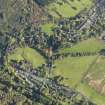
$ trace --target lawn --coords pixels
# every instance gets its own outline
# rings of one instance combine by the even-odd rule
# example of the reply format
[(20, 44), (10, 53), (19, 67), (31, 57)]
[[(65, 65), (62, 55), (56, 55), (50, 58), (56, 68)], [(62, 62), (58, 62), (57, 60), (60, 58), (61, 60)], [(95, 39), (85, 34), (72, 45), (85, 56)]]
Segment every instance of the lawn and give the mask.
[(56, 68), (53, 70), (53, 74), (56, 75), (60, 75), (66, 78), (63, 82), (65, 82), (63, 83), (71, 87), (75, 87), (81, 80), (81, 79), (86, 71), (87, 71), (91, 64), (96, 58), (98, 56), (89, 56), (87, 57), (71, 57), (65, 58), (62, 60), (56, 60), (55, 63)]
[(90, 39), (82, 41), (75, 45), (71, 48), (63, 48), (59, 50), (59, 53), (62, 53), (75, 52), (73, 53), (78, 52), (98, 52), (102, 49), (105, 48), (105, 44), (100, 40), (93, 38)]
[(35, 50), (31, 48), (27, 47), (23, 48), (16, 48), (14, 52), (12, 54), (8, 55), (8, 61), (13, 60), (18, 60), (18, 61), (22, 60), (26, 60), (30, 62), (31, 64), (32, 62), (33, 67), (37, 67), (44, 63), (45, 61), (43, 57), (44, 56), (42, 56)]
[(48, 23), (41, 25), (42, 31), (47, 33), (51, 35), (53, 33), (52, 29), (54, 26), (54, 24), (52, 23)]
[(59, 16), (66, 17), (70, 17), (74, 16), (79, 13), (79, 12), (85, 8), (89, 7), (88, 8), (92, 5), (92, 0), (80, 0), (82, 1), (74, 0), (75, 1), (67, 0), (63, 0), (59, 1), (59, 0), (55, 2), (50, 4), (47, 6), (46, 7), (49, 13), (53, 16), (57, 18), (61, 17)]

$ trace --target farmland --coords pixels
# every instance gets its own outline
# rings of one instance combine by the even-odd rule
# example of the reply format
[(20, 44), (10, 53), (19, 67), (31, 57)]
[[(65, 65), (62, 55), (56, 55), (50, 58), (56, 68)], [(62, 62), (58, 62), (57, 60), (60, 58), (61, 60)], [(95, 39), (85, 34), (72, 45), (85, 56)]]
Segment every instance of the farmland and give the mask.
[(80, 83), (76, 89), (77, 90), (83, 94), (84, 94), (91, 100), (96, 103), (98, 104), (96, 105), (105, 105), (105, 97), (104, 96), (100, 94), (92, 88), (85, 82), (81, 83)]
[[(61, 82), (67, 85), (74, 88), (78, 91), (86, 95), (88, 98), (96, 103), (98, 104), (96, 105), (104, 105), (104, 97), (101, 93), (105, 91), (103, 90), (102, 89), (104, 88), (104, 84), (105, 68), (104, 63), (105, 65), (105, 59), (104, 57), (97, 54), (98, 55), (93, 56), (73, 57), (69, 57), (59, 60), (55, 61), (55, 65), (56, 67), (53, 72), (53, 75), (60, 75), (64, 77), (65, 79)], [(82, 53), (83, 52), (101, 52), (99, 51), (105, 47), (103, 46), (105, 46), (103, 42), (98, 40), (99, 39), (92, 38), (91, 39), (85, 40), (75, 45), (71, 48), (64, 48), (59, 51), (60, 54), (64, 53), (68, 53), (72, 52), (73, 53), (78, 52)], [(100, 79), (100, 84), (98, 84), (98, 82)], [(90, 82), (94, 82), (92, 83), (90, 85)], [(94, 83), (97, 82), (97, 84)], [(93, 47), (96, 46), (98, 47)], [(100, 87), (101, 85), (102, 87)], [(101, 90), (99, 89), (101, 88)]]
[(63, 60), (57, 61), (55, 62), (56, 68), (54, 71), (54, 74), (58, 75), (62, 75), (64, 77), (68, 79), (63, 81), (65, 82), (63, 83), (65, 83), (70, 86), (74, 87), (80, 82), (83, 75), (87, 70), (88, 68), (94, 60), (96, 57), (97, 56), (91, 56), (87, 57), (75, 57), (77, 58), (72, 57), (66, 58)]
[[(64, 18), (68, 18), (73, 17), (80, 13), (82, 10), (90, 8), (92, 5), (92, 1), (90, 0), (79, 0), (81, 1), (77, 0), (72, 0), (74, 1), (70, 0), (60, 0), (62, 1), (58, 0), (57, 1), (53, 3), (52, 1), (51, 5), (49, 2), (49, 4), (45, 6), (46, 11), (54, 18), (56, 19), (54, 20), (61, 18), (61, 17)], [(43, 23), (45, 24), (41, 26), (43, 32), (48, 32), (46, 33), (52, 34), (52, 29), (55, 25), (51, 22), (52, 23)]]
[(104, 80), (105, 72), (105, 64), (104, 66), (105, 62), (105, 58), (103, 56), (99, 56), (94, 65), (93, 64), (86, 76), (85, 79), (90, 87), (94, 88), (94, 89), (102, 95), (104, 95), (105, 93), (104, 87), (105, 85), (105, 81), (104, 83), (105, 79)]
[[(74, 58), (72, 57), (66, 58), (62, 60), (58, 61), (55, 62), (56, 66), (56, 69), (54, 69), (53, 74), (54, 75), (60, 75), (64, 77), (65, 79), (61, 82), (67, 86), (73, 87), (74, 88), (78, 91), (84, 94), (85, 95), (91, 100), (96, 103), (98, 104), (96, 105), (104, 105), (105, 101), (104, 102), (105, 98), (104, 97), (96, 87), (98, 87), (98, 89), (101, 85), (102, 86), (102, 84), (98, 84), (98, 80), (103, 80), (105, 71), (104, 70), (105, 66), (104, 65), (104, 61), (100, 62), (102, 66), (100, 68), (100, 64), (94, 63), (99, 61), (100, 56), (91, 56), (87, 57), (78, 57)], [(89, 74), (90, 76), (91, 77), (93, 81), (97, 81), (97, 84), (93, 86), (89, 85), (89, 79), (87, 83), (86, 79)], [(100, 88), (102, 89), (104, 87)], [(96, 78), (98, 79), (95, 79)], [(104, 86), (104, 83), (103, 85)], [(101, 91), (102, 93), (102, 90)]]
[[(62, 81), (63, 84), (67, 84), (65, 85), (68, 86), (75, 88), (78, 91), (84, 94), (85, 95), (91, 100), (96, 103), (98, 104), (96, 105), (105, 105), (104, 102), (105, 104), (105, 99), (103, 95), (102, 95), (93, 88), (90, 86), (88, 84), (85, 80), (85, 76), (89, 74), (87, 73), (89, 73), (90, 75), (92, 71), (96, 74), (95, 78), (96, 76), (100, 76), (101, 78), (105, 78), (101, 76), (103, 75), (104, 76), (104, 70), (103, 68), (103, 72), (99, 71), (99, 68), (102, 69), (102, 67), (104, 68), (104, 66), (100, 67), (101, 66), (99, 66), (96, 64), (98, 67), (98, 69), (96, 66), (93, 71), (93, 68), (91, 72), (91, 70), (90, 69), (89, 72), (88, 72), (87, 72), (90, 67), (92, 63), (98, 60), (98, 57), (96, 56), (90, 56), (88, 57), (75, 57), (77, 58), (70, 57), (63, 60), (57, 61), (56, 61), (55, 65), (56, 63), (56, 68), (53, 72), (53, 75), (60, 75), (64, 77), (65, 78), (64, 81)], [(94, 75), (93, 72), (92, 74)], [(96, 71), (97, 69), (97, 73)]]
[(63, 0), (59, 1), (59, 0), (55, 2), (50, 4), (47, 6), (46, 7), (49, 13), (53, 16), (57, 18), (62, 17), (70, 17), (74, 16), (80, 12), (82, 10), (88, 7), (88, 8), (92, 5), (92, 1), (90, 0), (80, 0), (82, 1), (75, 0), (71, 1), (73, 0)]
[[(79, 43), (70, 48), (61, 48), (59, 51), (59, 53), (63, 53), (76, 52), (98, 52), (105, 47), (105, 46), (102, 41), (99, 41), (101, 40), (94, 38), (93, 38), (86, 40), (82, 41)], [(96, 48), (96, 46), (97, 46), (97, 47)]]

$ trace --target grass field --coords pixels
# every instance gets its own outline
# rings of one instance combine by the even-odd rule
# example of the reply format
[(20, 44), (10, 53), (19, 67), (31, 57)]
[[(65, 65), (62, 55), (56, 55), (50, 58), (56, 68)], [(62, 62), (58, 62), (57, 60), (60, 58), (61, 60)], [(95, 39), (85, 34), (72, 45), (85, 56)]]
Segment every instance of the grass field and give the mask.
[[(69, 86), (74, 88), (78, 91), (82, 93), (86, 96), (92, 101), (98, 105), (105, 105), (105, 97), (98, 92), (93, 88), (90, 86), (89, 86), (87, 81), (81, 82), (81, 79), (85, 80), (85, 76), (92, 74), (91, 75), (92, 79), (95, 80), (100, 80), (104, 78), (105, 76), (105, 57), (97, 55), (97, 56), (78, 57), (72, 57), (66, 58), (63, 60), (56, 61), (56, 69), (54, 71), (55, 74), (64, 76), (64, 77), (69, 79), (62, 81)], [(99, 52), (100, 50), (105, 48), (105, 47), (104, 43), (97, 39), (93, 38), (81, 42), (74, 46), (75, 47), (62, 49), (58, 52), (60, 53), (74, 52)]]
[(46, 61), (44, 59), (38, 52), (31, 48), (27, 47), (25, 48), (17, 48), (14, 52), (14, 53), (9, 55), (8, 57), (8, 61), (12, 60), (16, 60), (21, 61), (19, 60), (24, 60), (24, 59), (30, 62), (31, 64), (32, 62), (33, 67), (37, 67), (44, 63)]
[(86, 72), (90, 65), (94, 60), (97, 56), (90, 56), (88, 57), (72, 57), (64, 58), (63, 60), (59, 60), (55, 61), (56, 68), (54, 69), (53, 73), (56, 75), (61, 75), (66, 78), (68, 79), (66, 80), (65, 78), (64, 83), (70, 86), (71, 87), (75, 87), (80, 81), (84, 73)]
[(93, 38), (87, 40), (85, 40), (75, 45), (71, 48), (64, 48), (60, 49), (58, 53), (62, 53), (75, 52), (98, 52), (102, 49), (105, 48), (105, 44), (101, 41), (97, 39)]
[(93, 64), (89, 72), (89, 76), (90, 74), (92, 78), (96, 80), (97, 79), (101, 79), (105, 77), (105, 57), (103, 56), (99, 56), (97, 60), (94, 65)]
[(87, 74), (86, 73), (85, 79), (88, 85), (94, 89), (94, 90), (98, 92), (98, 94), (103, 95), (105, 95), (105, 89), (104, 91), (105, 81), (105, 57), (103, 56), (99, 56), (95, 63), (94, 63)]
[(54, 24), (52, 23), (47, 23), (42, 25), (41, 24), (42, 31), (47, 33), (51, 35), (53, 33), (52, 30), (53, 26), (54, 28)]
[[(97, 57), (99, 58), (101, 57), (95, 56), (89, 56), (87, 57), (69, 57), (62, 60), (57, 60), (55, 63), (56, 67), (53, 72), (53, 75), (60, 75), (66, 78), (66, 79), (62, 82), (66, 85), (76, 89), (76, 90), (80, 92), (86, 96), (92, 101), (95, 103), (97, 103), (97, 105), (105, 105), (105, 97), (103, 96), (99, 93), (93, 88), (90, 87), (86, 81), (83, 81), (82, 83), (81, 79), (85, 79), (83, 77), (84, 75), (89, 69), (92, 63), (98, 60)], [(96, 77), (99, 76), (101, 77), (102, 74), (102, 77), (105, 73), (105, 65), (104, 67), (105, 61), (105, 57), (104, 60), (100, 61), (100, 64), (99, 65), (95, 64), (95, 65), (91, 67), (95, 69), (92, 69), (92, 71), (90, 69), (89, 74), (90, 72), (94, 72), (96, 75)], [(103, 67), (101, 67), (101, 62), (102, 64)]]
[(92, 101), (98, 105), (105, 105), (105, 97), (101, 95), (92, 88), (91, 87), (86, 84), (88, 83), (80, 83), (76, 89), (76, 90), (80, 92), (86, 96)]
[(46, 7), (49, 13), (53, 16), (57, 18), (61, 17), (59, 16), (66, 17), (70, 17), (74, 16), (79, 13), (79, 12), (85, 8), (89, 8), (91, 6), (92, 2), (92, 0), (79, 0), (81, 1), (77, 0), (72, 0), (74, 1), (68, 0), (59, 0), (55, 2), (50, 4), (47, 6)]

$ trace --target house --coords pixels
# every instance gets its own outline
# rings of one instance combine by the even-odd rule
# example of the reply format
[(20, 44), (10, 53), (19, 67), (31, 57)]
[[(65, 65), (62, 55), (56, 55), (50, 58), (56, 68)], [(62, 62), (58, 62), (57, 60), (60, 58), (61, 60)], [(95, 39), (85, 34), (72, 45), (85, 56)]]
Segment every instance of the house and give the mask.
[(105, 32), (104, 30), (100, 37), (101, 40), (105, 41)]
[(100, 55), (104, 55), (105, 57), (105, 49), (103, 49), (100, 51)]

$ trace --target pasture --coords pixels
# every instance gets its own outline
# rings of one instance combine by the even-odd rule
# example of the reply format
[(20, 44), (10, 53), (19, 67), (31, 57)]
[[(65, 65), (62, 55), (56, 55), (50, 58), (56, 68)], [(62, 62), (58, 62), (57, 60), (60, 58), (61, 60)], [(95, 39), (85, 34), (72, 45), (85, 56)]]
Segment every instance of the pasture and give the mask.
[(103, 56), (99, 56), (94, 65), (92, 65), (92, 67), (90, 69), (88, 74), (86, 75), (90, 75), (92, 78), (92, 79), (96, 80), (97, 79), (101, 79), (105, 77), (105, 57)]
[(86, 96), (92, 101), (98, 105), (105, 105), (105, 97), (104, 96), (100, 94), (91, 87), (85, 82), (81, 83), (80, 83), (76, 89), (76, 90), (80, 92), (84, 95)]
[(90, 66), (90, 69), (86, 75), (84, 79), (86, 81), (84, 82), (88, 82), (86, 83), (101, 95), (105, 95), (105, 57), (103, 56), (99, 56), (96, 61), (92, 66), (91, 68)]
[[(105, 92), (104, 88), (105, 86), (105, 57), (103, 56), (99, 56), (98, 54), (94, 56), (72, 57), (70, 57), (62, 59), (63, 60), (58, 60), (55, 62), (56, 66), (55, 71), (54, 69), (54, 74), (56, 75), (60, 75), (66, 78), (64, 79), (63, 83), (66, 84), (68, 86), (75, 88), (76, 90), (80, 92), (86, 96), (92, 101), (98, 105), (105, 105), (105, 97), (103, 96)], [(90, 38), (92, 39), (85, 40), (75, 45), (71, 48), (67, 48), (59, 49), (61, 50), (57, 53), (63, 53), (74, 52), (72, 53), (79, 52), (99, 52), (100, 50), (105, 48), (105, 46), (103, 42), (95, 38)], [(95, 84), (91, 86), (90, 84), (90, 80), (92, 79), (92, 84)], [(94, 83), (98, 82), (97, 83), (97, 84)], [(101, 84), (98, 84), (99, 83)]]
[(30, 62), (33, 66), (33, 67), (37, 67), (43, 64), (44, 62), (45, 64), (45, 59), (42, 57), (44, 56), (42, 56), (34, 49), (27, 47), (23, 48), (16, 48), (13, 53), (8, 55), (8, 62), (10, 62), (10, 60), (15, 60), (19, 61), (22, 60), (26, 60)]
[(96, 58), (98, 56), (87, 56), (89, 57), (83, 56), (85, 57), (71, 57), (65, 58), (61, 60), (56, 60), (55, 63), (56, 68), (53, 70), (53, 74), (56, 75), (60, 75), (64, 77), (65, 78), (63, 82), (65, 82), (63, 83), (71, 87), (75, 87), (81, 80), (84, 74), (87, 70), (91, 64)]
[[(65, 79), (61, 82), (67, 86), (69, 86), (75, 89), (79, 92), (80, 92), (86, 96), (92, 101), (98, 105), (105, 105), (105, 97), (97, 91), (94, 87), (90, 86), (89, 85), (88, 81), (86, 81), (86, 76), (90, 74), (92, 74), (91, 77), (95, 80), (104, 79), (105, 75), (105, 58), (98, 55), (94, 56), (90, 56), (78, 57), (71, 57), (65, 58), (61, 60), (56, 60), (55, 63), (56, 68), (53, 71), (53, 75), (60, 75), (64, 77)], [(105, 86), (105, 84), (102, 85)]]
[(92, 52), (90, 53), (94, 52), (98, 52), (102, 49), (105, 48), (105, 44), (100, 40), (95, 38), (91, 38), (91, 39), (84, 40), (82, 41), (70, 48), (61, 48), (58, 53), (66, 53), (73, 52), (71, 53), (80, 52), (82, 53), (83, 52)]
[(46, 6), (47, 11), (48, 9), (49, 14), (50, 14), (54, 17), (58, 18), (61, 17), (67, 17), (65, 18), (69, 17), (72, 17), (76, 15), (81, 11), (86, 8), (89, 8), (92, 4), (92, 0), (57, 0), (57, 1)]

